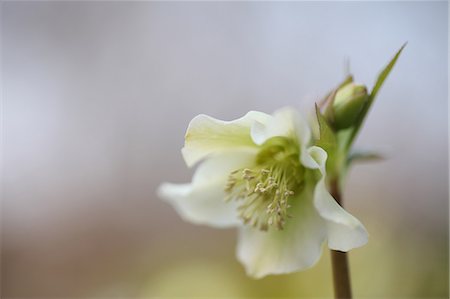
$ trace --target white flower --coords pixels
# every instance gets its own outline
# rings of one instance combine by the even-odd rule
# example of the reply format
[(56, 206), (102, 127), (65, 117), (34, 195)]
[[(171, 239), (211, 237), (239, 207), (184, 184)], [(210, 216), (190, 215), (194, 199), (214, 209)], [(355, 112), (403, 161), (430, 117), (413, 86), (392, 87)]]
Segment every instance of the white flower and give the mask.
[(317, 262), (321, 254), (322, 245), (326, 240), (330, 249), (345, 251), (364, 245), (369, 238), (363, 225), (337, 203), (327, 190), (325, 182), (327, 153), (321, 147), (311, 146), (311, 132), (309, 126), (294, 109), (284, 108), (271, 115), (253, 111), (234, 121), (221, 121), (205, 115), (199, 115), (192, 120), (188, 127), (182, 152), (186, 164), (191, 167), (200, 162), (190, 184), (162, 184), (158, 191), (159, 195), (173, 205), (183, 219), (190, 222), (218, 227), (239, 227), (239, 238), (237, 248), (237, 257), (245, 267), (248, 275), (259, 278), (269, 274), (289, 273), (311, 267)]

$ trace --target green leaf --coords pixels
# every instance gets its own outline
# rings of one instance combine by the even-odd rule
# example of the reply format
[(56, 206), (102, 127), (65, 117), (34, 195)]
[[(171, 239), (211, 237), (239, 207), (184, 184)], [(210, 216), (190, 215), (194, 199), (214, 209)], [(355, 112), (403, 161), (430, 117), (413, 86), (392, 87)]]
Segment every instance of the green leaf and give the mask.
[(407, 44), (406, 42), (397, 52), (390, 62), (388, 64), (382, 71), (379, 75), (370, 95), (370, 99), (369, 106), (371, 105), (375, 98), (379, 90), (383, 84), (385, 80), (393, 68), (403, 50)]
[(362, 111), (353, 131), (347, 143), (346, 147), (348, 150), (351, 146), (361, 127), (371, 106), (372, 105), (377, 94), (379, 90), (382, 86), (384, 82), (393, 68), (403, 50), (407, 44), (406, 42), (397, 52), (395, 55), (381, 72), (377, 78), (376, 82), (369, 96), (369, 98), (365, 106)]
[(367, 162), (383, 160), (384, 158), (383, 156), (378, 153), (369, 151), (354, 151), (349, 154), (347, 160), (347, 165), (350, 165), (356, 162)]

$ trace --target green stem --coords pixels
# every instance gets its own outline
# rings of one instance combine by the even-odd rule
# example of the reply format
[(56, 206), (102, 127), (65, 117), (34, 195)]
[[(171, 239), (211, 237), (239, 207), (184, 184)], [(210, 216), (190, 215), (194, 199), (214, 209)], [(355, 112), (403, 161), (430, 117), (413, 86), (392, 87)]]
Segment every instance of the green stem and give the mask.
[[(349, 269), (347, 253), (339, 251), (331, 250), (331, 255), (333, 276), (334, 290), (336, 299), (351, 299), (352, 297), (350, 276)], [(331, 182), (331, 193), (337, 202), (342, 206), (342, 200), (341, 193), (339, 187), (339, 183), (337, 179), (336, 179)]]

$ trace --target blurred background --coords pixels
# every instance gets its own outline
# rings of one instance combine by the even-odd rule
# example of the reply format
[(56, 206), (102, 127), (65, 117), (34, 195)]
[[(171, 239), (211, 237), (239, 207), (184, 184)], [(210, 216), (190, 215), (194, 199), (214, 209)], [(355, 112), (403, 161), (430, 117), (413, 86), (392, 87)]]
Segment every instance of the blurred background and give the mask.
[(408, 45), (379, 95), (357, 142), (358, 148), (379, 150), (387, 157), (386, 161), (354, 166), (348, 178), (345, 195), (346, 208), (365, 224), (370, 234), (369, 244), (351, 252), (350, 259), (355, 297), (363, 298), (448, 298), (448, 129), (447, 116), (448, 76), (448, 4), (444, 2), (222, 2), (2, 2), (3, 161), (1, 282), (3, 298), (52, 297), (108, 298), (141, 297), (332, 297), (332, 289), (328, 250), (316, 267), (304, 272), (255, 280), (246, 277), (243, 268), (235, 259), (236, 231), (220, 230), (184, 223), (170, 206), (156, 197), (155, 190), (162, 181), (188, 182), (193, 171), (186, 168), (180, 153), (187, 124), (197, 114), (204, 113), (223, 119), (234, 119), (253, 109), (268, 112), (287, 105), (309, 112), (313, 104), (344, 78), (345, 60), (349, 59), (357, 82), (372, 86), (378, 73), (406, 40)]

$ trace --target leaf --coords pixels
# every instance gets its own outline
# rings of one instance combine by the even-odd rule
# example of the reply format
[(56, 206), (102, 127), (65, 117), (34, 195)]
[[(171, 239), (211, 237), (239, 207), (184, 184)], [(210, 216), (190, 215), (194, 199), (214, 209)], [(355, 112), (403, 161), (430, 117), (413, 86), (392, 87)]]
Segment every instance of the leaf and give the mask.
[(371, 105), (375, 98), (379, 90), (383, 84), (385, 80), (393, 68), (400, 55), (407, 44), (406, 42), (397, 52), (395, 55), (388, 64), (382, 71), (379, 75), (370, 95), (370, 100), (369, 106)]
[(346, 147), (348, 149), (350, 148), (362, 125), (370, 108), (373, 103), (376, 96), (378, 92), (381, 87), (394, 66), (403, 50), (407, 44), (405, 42), (395, 55), (381, 72), (378, 76), (375, 84), (371, 92), (367, 103), (361, 112), (360, 116), (356, 124), (354, 129), (347, 142)]
[(347, 160), (347, 165), (350, 165), (356, 162), (366, 162), (377, 161), (385, 159), (383, 156), (378, 153), (370, 151), (354, 151), (349, 154)]

